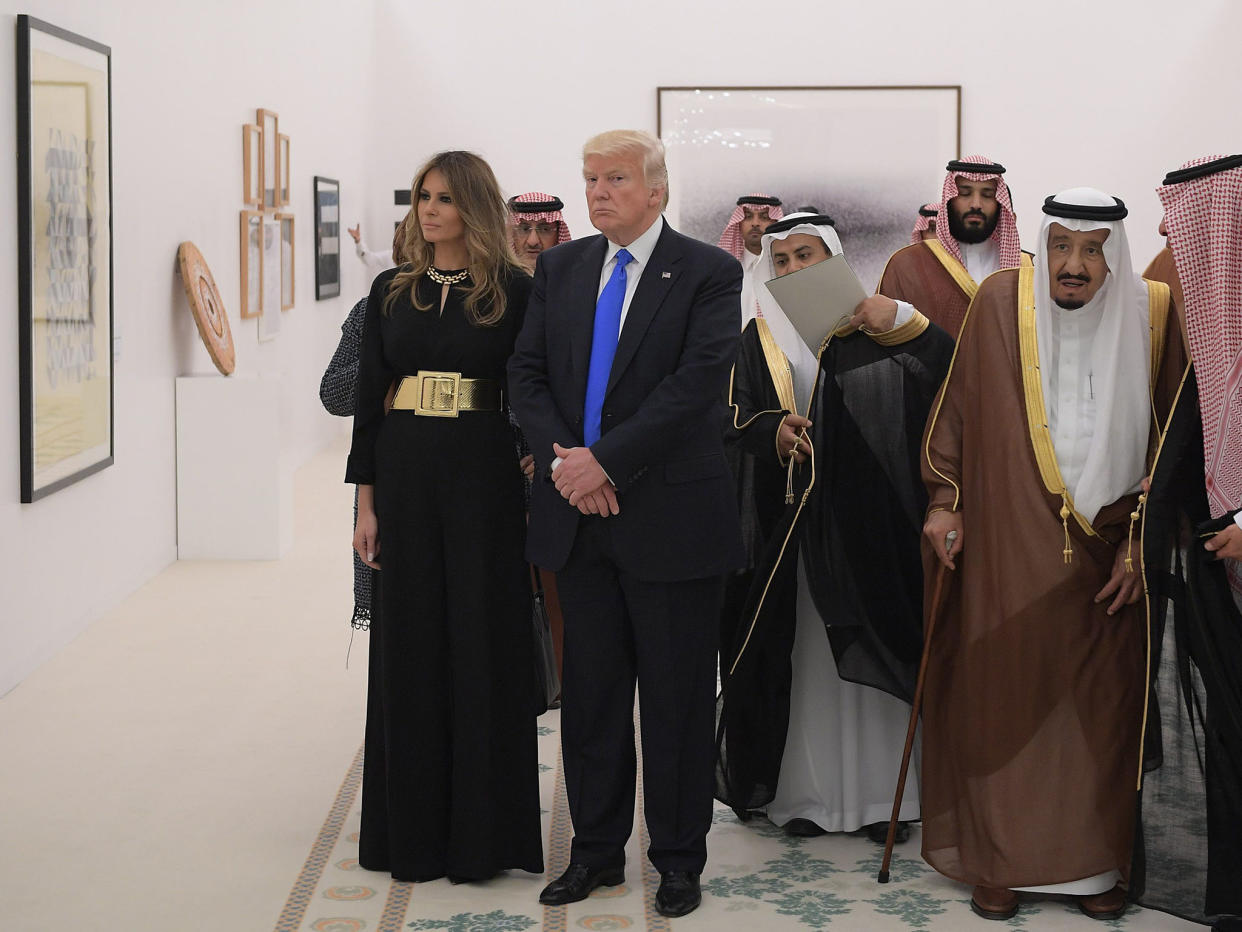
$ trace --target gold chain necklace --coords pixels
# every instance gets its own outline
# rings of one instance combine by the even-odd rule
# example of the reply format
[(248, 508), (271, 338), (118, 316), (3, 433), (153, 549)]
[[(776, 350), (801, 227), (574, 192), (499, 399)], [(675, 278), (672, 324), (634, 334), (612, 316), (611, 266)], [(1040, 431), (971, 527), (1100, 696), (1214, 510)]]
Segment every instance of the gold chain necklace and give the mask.
[(441, 271), (430, 265), (427, 270), (428, 277), (434, 282), (441, 285), (455, 285), (460, 283), (468, 277), (469, 273), (469, 269), (464, 269), (458, 272), (450, 274)]

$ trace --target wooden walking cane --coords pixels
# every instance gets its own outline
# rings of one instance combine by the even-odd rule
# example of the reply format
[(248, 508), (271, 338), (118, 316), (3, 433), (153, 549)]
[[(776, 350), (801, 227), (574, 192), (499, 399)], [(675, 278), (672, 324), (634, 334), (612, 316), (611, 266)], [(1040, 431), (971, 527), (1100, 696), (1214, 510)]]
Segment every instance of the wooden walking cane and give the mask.
[[(888, 883), (890, 878), (889, 868), (895, 840), (896, 829), (915, 736), (918, 723), (931, 641), (939, 608), (947, 566), (941, 561), (938, 569), (926, 628), (924, 634), (924, 647), (918, 672), (908, 728), (882, 862), (877, 881), (882, 884)], [(957, 537), (957, 531), (950, 531), (946, 536), (945, 549), (947, 554)]]

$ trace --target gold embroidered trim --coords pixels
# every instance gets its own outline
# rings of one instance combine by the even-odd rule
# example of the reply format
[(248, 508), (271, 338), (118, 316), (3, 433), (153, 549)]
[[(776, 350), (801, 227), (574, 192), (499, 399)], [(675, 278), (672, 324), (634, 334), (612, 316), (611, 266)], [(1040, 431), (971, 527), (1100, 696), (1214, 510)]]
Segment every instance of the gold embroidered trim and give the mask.
[(1032, 257), (1023, 251), (1020, 255), (1020, 268), (1033, 268), (1033, 264)]
[(764, 355), (778, 398), (784, 409), (797, 414), (797, 409), (790, 362), (777, 343), (766, 321), (761, 318), (755, 318), (756, 329)]
[(907, 342), (921, 335), (925, 332), (931, 321), (916, 309), (910, 320), (903, 324), (884, 332), (878, 332), (864, 331), (872, 340), (881, 345), (892, 346)]
[(928, 248), (949, 274), (968, 299), (972, 300), (977, 292), (978, 286), (961, 262), (954, 258), (937, 239), (929, 239), (922, 242)]
[[(1143, 720), (1140, 730), (1137, 789), (1141, 791), (1143, 778), (1143, 760), (1149, 708), (1152, 670), (1151, 608), (1145, 560), (1145, 545), (1146, 515), (1144, 514), (1140, 530), (1140, 572), (1142, 581), (1146, 614), (1146, 667)], [(1154, 476), (1163, 448), (1169, 426), (1193, 364), (1188, 363), (1185, 368), (1167, 418), (1160, 432), (1160, 437), (1148, 477)]]
[(1068, 518), (1072, 515), (1084, 532), (1090, 536), (1099, 537), (1093, 527), (1075, 507), (1060, 471), (1047, 421), (1046, 409), (1040, 373), (1036, 324), (1033, 267), (1023, 267), (1018, 270), (1018, 320), (1020, 357), (1028, 427), (1033, 449), (1043, 484), (1049, 492), (1062, 498), (1060, 515), (1065, 533), (1065, 547), (1063, 554), (1066, 563), (1070, 562), (1072, 550), (1068, 528)]
[(1155, 406), (1154, 390), (1156, 385), (1167, 339), (1167, 327), (1171, 301), (1171, 290), (1167, 283), (1145, 279), (1148, 290), (1148, 304), (1150, 335), (1150, 361), (1149, 396), (1151, 401), (1153, 420), (1158, 423)]
[[(963, 318), (962, 323), (946, 375), (936, 399), (935, 406), (931, 414), (925, 434), (924, 445), (924, 457), (930, 469), (938, 476), (954, 488), (955, 496), (953, 506), (947, 510), (957, 512), (961, 502), (961, 490), (957, 483), (937, 468), (931, 459), (930, 444), (954, 368), (961, 343), (961, 336), (964, 332), (973, 307), (973, 298)], [(945, 510), (942, 506), (927, 511), (928, 516), (936, 510)]]

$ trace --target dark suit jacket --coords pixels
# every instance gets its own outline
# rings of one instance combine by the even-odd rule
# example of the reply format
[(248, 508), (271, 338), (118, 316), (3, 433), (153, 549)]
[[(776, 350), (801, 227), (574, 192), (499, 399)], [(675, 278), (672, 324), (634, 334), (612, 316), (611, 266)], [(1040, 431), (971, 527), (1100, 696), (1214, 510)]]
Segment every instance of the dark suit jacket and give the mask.
[(664, 581), (703, 578), (739, 567), (744, 560), (734, 492), (722, 445), (723, 400), (739, 334), (741, 270), (736, 260), (724, 251), (679, 234), (665, 223), (649, 262), (643, 271), (622, 328), (603, 406), (600, 437), (591, 450), (616, 485), (621, 514), (604, 518), (584, 516), (561, 497), (548, 475), (555, 442), (567, 447), (583, 444), (583, 414), (595, 309), (607, 242), (602, 235), (572, 241), (540, 254), (524, 325), (508, 368), (512, 405), (537, 461), (527, 545), (527, 559), (550, 570), (560, 569), (568, 558), (580, 520), (609, 521), (617, 566), (643, 580)]

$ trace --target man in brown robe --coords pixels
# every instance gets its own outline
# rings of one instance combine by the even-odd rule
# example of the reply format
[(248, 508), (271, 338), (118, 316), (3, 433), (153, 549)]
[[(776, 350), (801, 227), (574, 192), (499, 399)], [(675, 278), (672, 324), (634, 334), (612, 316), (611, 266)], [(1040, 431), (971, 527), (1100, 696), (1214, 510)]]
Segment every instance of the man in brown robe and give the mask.
[(975, 155), (949, 162), (934, 225), (935, 235), (908, 245), (890, 257), (876, 292), (911, 304), (955, 338), (959, 333), (967, 308), (984, 278), (998, 270), (1030, 263), (1021, 251), (1015, 217), (1007, 184), (1001, 179), (1006, 169), (984, 156)]
[(1146, 650), (1134, 511), (1158, 433), (1185, 365), (1167, 287), (1134, 276), (1121, 218), (1127, 213), (1120, 200), (1080, 187), (1047, 199), (1036, 266), (996, 273), (980, 287), (963, 326), (955, 359), (928, 422), (922, 469), (930, 495), (923, 547), (929, 594), (942, 573), (944, 594), (930, 630), (923, 725), (923, 856), (940, 873), (973, 886), (972, 909), (984, 918), (1007, 919), (1017, 912), (1017, 889), (1077, 895), (1081, 910), (1096, 919), (1116, 918), (1124, 911), (1134, 826)]

